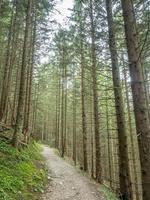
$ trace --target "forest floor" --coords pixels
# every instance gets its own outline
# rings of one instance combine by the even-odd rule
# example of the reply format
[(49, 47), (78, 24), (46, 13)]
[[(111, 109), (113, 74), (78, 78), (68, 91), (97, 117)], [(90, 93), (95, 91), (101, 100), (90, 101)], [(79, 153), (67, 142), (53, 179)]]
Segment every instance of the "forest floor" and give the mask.
[(35, 200), (39, 199), (39, 195), (44, 192), (44, 191), (47, 181), (48, 172), (42, 157), (41, 154), (41, 147), (38, 143), (34, 142), (30, 143), (28, 146), (23, 148), (18, 151), (16, 148), (12, 147), (10, 140), (0, 137), (0, 200)]
[(43, 148), (42, 155), (44, 158), (46, 162), (49, 172), (49, 180), (47, 189), (44, 194), (42, 194), (41, 200), (103, 200), (105, 199), (103, 195), (104, 194), (101, 194), (99, 190), (100, 186), (92, 181), (87, 177), (80, 173), (71, 165), (57, 155), (56, 156), (55, 150), (52, 149), (46, 146), (42, 146)]

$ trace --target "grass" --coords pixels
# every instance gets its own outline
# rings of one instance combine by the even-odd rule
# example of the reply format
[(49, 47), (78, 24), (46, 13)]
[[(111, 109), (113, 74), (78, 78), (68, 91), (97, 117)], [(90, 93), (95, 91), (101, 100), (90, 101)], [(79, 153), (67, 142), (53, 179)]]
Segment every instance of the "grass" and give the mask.
[(1, 140), (0, 141), (0, 199), (3, 200), (28, 200), (30, 199), (35, 200), (39, 198), (37, 197), (39, 194), (44, 192), (44, 188), (47, 178), (47, 171), (41, 159), (40, 152), (40, 147), (37, 143), (33, 143), (28, 146), (28, 147), (23, 149), (19, 151), (12, 147), (7, 141)]
[(105, 200), (118, 200), (118, 199), (114, 193), (109, 190), (111, 189), (106, 188), (108, 187), (102, 186), (100, 188), (100, 192), (102, 192), (103, 193), (105, 198), (107, 199)]

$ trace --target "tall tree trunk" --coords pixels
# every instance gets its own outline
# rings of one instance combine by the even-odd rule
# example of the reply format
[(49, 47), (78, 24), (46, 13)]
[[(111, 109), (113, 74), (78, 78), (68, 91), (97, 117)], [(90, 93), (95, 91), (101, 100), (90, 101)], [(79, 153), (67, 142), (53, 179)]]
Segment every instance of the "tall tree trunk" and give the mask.
[(58, 141), (57, 146), (58, 144), (58, 150), (60, 147), (59, 143), (60, 139), (60, 113), (61, 115), (60, 108), (61, 94), (61, 80), (60, 75), (61, 77), (60, 70), (61, 72), (60, 67), (59, 65), (59, 70), (58, 79), (59, 77), (58, 86), (58, 112), (57, 125), (57, 129)]
[(95, 29), (93, 13), (93, 4), (92, 0), (90, 0), (90, 14), (91, 32), (91, 37), (92, 41), (91, 48), (92, 66), (92, 73), (93, 91), (93, 105), (94, 123), (94, 129), (95, 139), (96, 157), (96, 178), (97, 182), (102, 182), (102, 176), (101, 171), (102, 173), (101, 166), (101, 162), (100, 164), (101, 159), (100, 144), (100, 136), (99, 119), (99, 115), (98, 98), (98, 91), (97, 84), (98, 86), (97, 79), (97, 75), (96, 58), (96, 53), (95, 36)]
[(34, 98), (33, 109), (32, 127), (32, 135), (34, 139), (38, 139), (38, 135), (36, 135), (35, 130), (36, 130), (37, 116), (37, 109), (39, 97), (39, 81), (36, 86), (35, 84)]
[(9, 31), (8, 36), (8, 41), (7, 45), (6, 56), (4, 68), (4, 72), (2, 84), (2, 88), (0, 104), (0, 120), (2, 120), (5, 110), (7, 106), (8, 90), (9, 81), (10, 79), (9, 80), (10, 76), (9, 78), (11, 68), (10, 64), (11, 54), (11, 49), (12, 41), (14, 26), (14, 13), (15, 1), (13, 1), (13, 6), (11, 14), (11, 19)]
[(76, 142), (77, 144), (76, 140), (76, 136), (77, 138), (76, 133), (76, 125), (77, 127), (76, 120), (76, 86), (75, 71), (73, 74), (73, 82), (74, 86), (73, 91), (73, 159), (75, 166), (76, 164), (76, 159), (77, 161), (76, 154)]
[(0, 119), (3, 120), (6, 118), (8, 117), (6, 116), (5, 115), (6, 111), (5, 110), (7, 109), (8, 105), (7, 106), (9, 99), (8, 101), (10, 90), (11, 84), (12, 72), (16, 57), (16, 53), (18, 45), (18, 40), (20, 24), (19, 11), (19, 4), (18, 0), (14, 0), (12, 9), (16, 11), (12, 11), (12, 15), (10, 28), (9, 32), (7, 50), (6, 55), (6, 59), (4, 69), (4, 77), (2, 87), (1, 99), (0, 108)]
[(108, 83), (108, 78), (104, 81), (106, 81), (106, 90), (105, 88), (106, 92), (105, 90), (106, 95), (105, 93), (106, 97), (106, 121), (107, 137), (107, 144), (108, 160), (108, 166), (107, 168), (109, 172), (108, 175), (109, 173), (110, 184), (110, 188), (114, 189), (111, 187), (113, 187), (112, 184), (113, 183), (112, 178), (112, 170), (111, 155), (111, 147), (110, 149), (111, 145), (110, 146), (111, 142), (110, 140), (111, 140), (110, 128), (109, 113), (109, 103), (108, 99), (109, 95), (108, 92), (108, 88), (107, 83), (108, 85), (107, 81)]
[(113, 20), (112, 11), (112, 4), (111, 0), (106, 0), (107, 18), (108, 22), (109, 36), (109, 45), (111, 56), (112, 68), (113, 82), (115, 99), (115, 103), (117, 120), (118, 133), (119, 145), (119, 167), (120, 187), (120, 191), (121, 195), (120, 198), (123, 199), (129, 199), (131, 196), (130, 187), (131, 179), (130, 181), (129, 171), (129, 167), (127, 143), (127, 135), (125, 123), (125, 118), (124, 114), (123, 101), (121, 85), (120, 80), (120, 76), (118, 63), (117, 52), (115, 34), (114, 24)]
[(61, 102), (61, 157), (64, 157), (64, 103), (65, 105), (64, 100), (64, 95), (65, 97), (64, 90), (64, 71), (65, 71), (64, 67), (64, 63), (63, 62), (62, 77), (62, 83), (61, 81), (62, 87)]
[(56, 99), (55, 110), (56, 108), (55, 115), (55, 148), (59, 149), (58, 148), (58, 140), (59, 142), (58, 137), (59, 139), (58, 134), (59, 134), (58, 131), (58, 117), (59, 103), (59, 79), (58, 75), (59, 77), (58, 71), (59, 67), (58, 69), (58, 65), (57, 67), (56, 78), (58, 82), (57, 81), (58, 87), (56, 85)]
[[(127, 81), (128, 79), (127, 75), (126, 68), (124, 61), (124, 57), (122, 57), (123, 65), (124, 76), (125, 86), (125, 91), (127, 107), (128, 117), (128, 121), (130, 136), (131, 143), (132, 153), (131, 151), (132, 155), (132, 161), (133, 165), (132, 163), (133, 168), (134, 178), (136, 194), (135, 193), (136, 197), (136, 200), (140, 200), (140, 197), (138, 193), (139, 192), (138, 185), (137, 170), (136, 163), (137, 163), (136, 159), (136, 155), (135, 150), (137, 150), (137, 145), (135, 145), (135, 140), (134, 140), (135, 138), (133, 129), (132, 124), (132, 120), (130, 104), (129, 93), (128, 85)], [(133, 184), (134, 186), (134, 183)]]
[(14, 127), (16, 123), (16, 118), (18, 103), (18, 94), (20, 82), (20, 76), (21, 72), (19, 66), (22, 55), (21, 49), (19, 53), (18, 62), (16, 64), (16, 72), (15, 85), (15, 89), (13, 99), (12, 112), (11, 123), (12, 127)]
[(64, 143), (63, 141), (64, 145), (64, 155), (66, 152), (66, 146), (67, 148), (66, 143), (66, 141), (67, 137), (66, 139), (67, 135), (67, 89), (68, 85), (67, 74), (67, 70), (66, 59), (65, 62), (65, 69), (64, 74), (65, 82), (65, 86), (64, 90), (65, 88), (64, 95)]
[(83, 26), (81, 20), (80, 23), (80, 48), (81, 64), (81, 88), (82, 104), (82, 124), (83, 140), (83, 163), (84, 171), (87, 171), (88, 170), (87, 153), (87, 124), (86, 120), (87, 121), (85, 106), (86, 106), (85, 103), (85, 64), (84, 60), (83, 43)]
[(24, 107), (25, 91), (26, 73), (26, 59), (28, 52), (27, 54), (28, 50), (27, 47), (29, 34), (30, 22), (32, 6), (32, 0), (28, 0), (26, 15), (26, 22), (25, 33), (24, 40), (23, 53), (22, 58), (21, 73), (19, 93), (18, 106), (17, 112), (17, 116), (15, 128), (14, 134), (12, 140), (12, 144), (16, 147), (18, 147), (19, 138), (21, 135), (23, 130), (24, 114)]
[(143, 196), (143, 200), (149, 200), (150, 198), (150, 144), (150, 124), (146, 99), (147, 95), (146, 94), (144, 80), (141, 63), (140, 56), (140, 52), (138, 42), (138, 37), (136, 28), (136, 24), (133, 7), (133, 2), (130, 0), (122, 0), (122, 5), (124, 22), (125, 26), (126, 41), (128, 53), (129, 62), (129, 66), (131, 79), (131, 83), (133, 98), (134, 110), (136, 123), (137, 135), (138, 139), (140, 156), (141, 164), (142, 176)]
[(31, 100), (32, 84), (33, 73), (34, 63), (35, 44), (36, 40), (36, 11), (34, 8), (34, 22), (33, 20), (31, 29), (33, 28), (33, 34), (31, 30), (31, 50), (29, 57), (30, 56), (29, 62), (29, 66), (27, 67), (29, 67), (28, 71), (29, 70), (27, 75), (27, 77), (28, 75), (27, 80), (26, 98), (27, 96), (26, 101), (25, 117), (24, 120), (24, 134), (25, 142), (28, 143), (29, 139), (29, 122), (30, 114)]
[[(93, 99), (91, 98), (93, 95), (92, 85), (90, 84), (89, 88), (90, 94), (89, 92), (90, 98), (90, 126), (91, 138), (90, 136), (91, 144), (91, 176), (94, 180), (94, 174), (95, 176), (94, 171), (94, 136), (93, 132), (94, 134), (93, 127)], [(90, 79), (90, 83), (92, 81), (91, 78), (92, 80), (92, 76)]]

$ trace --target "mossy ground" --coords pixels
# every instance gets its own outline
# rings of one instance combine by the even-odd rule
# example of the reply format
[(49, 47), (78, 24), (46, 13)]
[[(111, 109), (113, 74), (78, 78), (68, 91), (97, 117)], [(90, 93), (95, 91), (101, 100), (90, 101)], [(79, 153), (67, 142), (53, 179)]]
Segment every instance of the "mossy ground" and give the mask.
[(27, 147), (19, 151), (14, 148), (6, 141), (0, 140), (0, 200), (27, 200), (31, 199), (34, 200), (38, 199), (39, 193), (43, 192), (47, 177), (47, 171), (41, 158), (40, 151), (40, 146), (36, 143), (35, 142), (31, 144)]
[(118, 199), (114, 193), (110, 191), (107, 187), (103, 186), (100, 187), (100, 192), (104, 194), (104, 196), (106, 199), (107, 200), (118, 200)]

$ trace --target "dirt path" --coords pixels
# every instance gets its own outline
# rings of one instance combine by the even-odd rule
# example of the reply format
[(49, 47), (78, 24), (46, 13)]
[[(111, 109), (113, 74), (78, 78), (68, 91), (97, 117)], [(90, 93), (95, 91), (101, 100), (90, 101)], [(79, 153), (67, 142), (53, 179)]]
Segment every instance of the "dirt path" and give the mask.
[(49, 177), (50, 177), (48, 188), (46, 192), (42, 195), (41, 199), (44, 200), (104, 200), (104, 197), (97, 191), (98, 185), (91, 182), (88, 178), (77, 172), (75, 168), (62, 159), (54, 153), (53, 149), (48, 148), (50, 147), (43, 146), (43, 149), (42, 154), (45, 160), (50, 171)]

